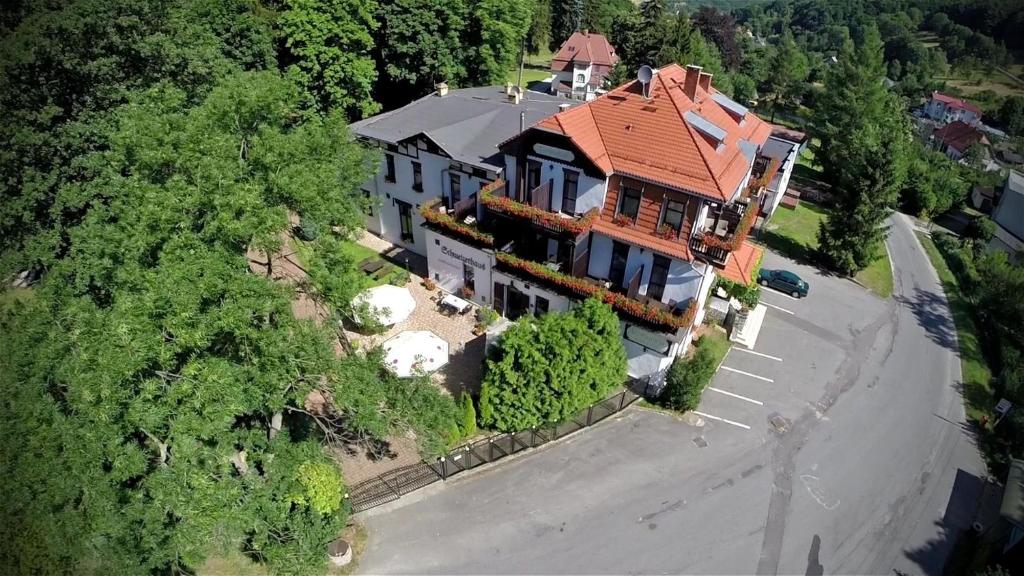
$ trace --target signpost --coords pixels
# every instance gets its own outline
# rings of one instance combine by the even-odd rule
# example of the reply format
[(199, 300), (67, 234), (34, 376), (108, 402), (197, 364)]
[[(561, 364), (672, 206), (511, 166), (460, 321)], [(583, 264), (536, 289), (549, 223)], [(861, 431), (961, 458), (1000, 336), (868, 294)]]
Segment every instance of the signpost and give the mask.
[(996, 421), (993, 425), (993, 427), (997, 426), (1000, 422), (1010, 410), (1013, 404), (1007, 399), (1003, 398), (997, 404), (995, 408), (995, 412), (999, 415)]

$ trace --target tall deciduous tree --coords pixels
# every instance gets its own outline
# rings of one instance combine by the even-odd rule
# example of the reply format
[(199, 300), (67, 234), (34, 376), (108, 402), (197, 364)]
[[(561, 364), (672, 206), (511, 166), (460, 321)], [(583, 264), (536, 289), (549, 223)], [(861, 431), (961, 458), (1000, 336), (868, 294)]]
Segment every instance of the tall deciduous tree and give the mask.
[(30, 305), (0, 316), (0, 337), (6, 344), (0, 359), (0, 448), (6, 471), (0, 478), (0, 563), (15, 573), (142, 574), (192, 571), (219, 548), (235, 547), (283, 572), (306, 573), (323, 568), (325, 544), (344, 526), (345, 511), (339, 474), (322, 450), (320, 429), (305, 416), (307, 394), (315, 389), (334, 400), (331, 433), (380, 438), (394, 426), (406, 423), (444, 448), (460, 418), (453, 402), (429, 387), (383, 375), (379, 356), (335, 358), (329, 330), (292, 316), (294, 288), (274, 282), (250, 261), (251, 250), (274, 251), (293, 211), (346, 231), (362, 222), (362, 200), (358, 188), (368, 175), (371, 157), (348, 137), (343, 118), (303, 117), (299, 89), (275, 72), (248, 72), (226, 76), (196, 108), (183, 91), (164, 85), (140, 94), (108, 119), (112, 128), (101, 150), (83, 159), (89, 179), (62, 186), (62, 194), (88, 199), (88, 213), (68, 233), (67, 249), (36, 288)]
[(704, 5), (694, 14), (692, 19), (695, 26), (707, 40), (713, 42), (718, 49), (724, 65), (732, 70), (738, 68), (743, 58), (742, 50), (737, 40), (737, 34), (736, 21), (731, 14), (710, 6)]
[(497, 84), (504, 81), (509, 70), (516, 66), (522, 51), (531, 20), (530, 10), (533, 4), (531, 0), (472, 0), (469, 4), (469, 24), (467, 32), (468, 45), (472, 47), (467, 57), (467, 72), (471, 83), (476, 85)]
[(318, 112), (340, 111), (354, 120), (378, 111), (380, 106), (372, 99), (372, 90), (377, 74), (372, 52), (374, 46), (372, 33), (377, 27), (375, 16), (377, 4), (374, 0), (285, 0), (286, 8), (279, 20), (291, 58), (286, 58), (288, 75), (304, 88), (307, 105)]
[(823, 167), (825, 176), (833, 186), (833, 199), (829, 212), (818, 233), (820, 252), (829, 266), (843, 274), (852, 274), (868, 265), (879, 256), (885, 235), (883, 224), (895, 205), (906, 174), (907, 150), (910, 141), (909, 128), (898, 99), (884, 88), (882, 81), (885, 71), (882, 55), (882, 43), (876, 28), (867, 28), (862, 44), (855, 50), (848, 46), (826, 80), (826, 88), (816, 111), (814, 130), (822, 141), (817, 157)]
[(447, 82), (454, 86), (462, 84), (467, 76), (465, 57), (471, 47), (464, 44), (462, 37), (466, 29), (468, 14), (466, 4), (461, 0), (398, 0), (381, 3), (378, 12), (379, 27), (377, 37), (379, 59), (378, 68), (381, 72), (378, 93), (379, 100), (387, 106), (404, 104), (408, 99), (427, 94), (437, 82)]
[(481, 423), (506, 431), (520, 430), (562, 420), (573, 415), (583, 408), (601, 399), (623, 382), (626, 375), (626, 357), (619, 333), (618, 318), (608, 305), (591, 298), (567, 313), (551, 313), (537, 319), (529, 318), (522, 320), (505, 332), (494, 356), (487, 360), (480, 401)]
[(63, 183), (80, 182), (89, 175), (79, 158), (102, 147), (111, 128), (107, 112), (125, 103), (133, 92), (167, 80), (175, 84), (191, 103), (203, 96), (215, 80), (237, 69), (260, 69), (274, 66), (274, 42), (270, 20), (252, 10), (247, 0), (187, 0), (172, 3), (143, 0), (81, 0), (69, 2), (22, 4), (16, 27), (4, 34), (4, 49), (0, 54), (0, 147), (0, 276), (13, 269), (48, 266), (65, 249), (66, 229), (78, 223), (89, 199), (79, 196), (57, 199), (58, 190)]

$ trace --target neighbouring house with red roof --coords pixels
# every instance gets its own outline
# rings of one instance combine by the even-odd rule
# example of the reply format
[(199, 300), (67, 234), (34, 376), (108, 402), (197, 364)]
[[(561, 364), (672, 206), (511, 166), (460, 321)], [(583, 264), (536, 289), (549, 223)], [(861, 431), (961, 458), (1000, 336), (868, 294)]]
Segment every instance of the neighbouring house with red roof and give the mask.
[(981, 122), (982, 112), (978, 107), (964, 100), (935, 91), (923, 110), (926, 117), (947, 124), (956, 121), (960, 121), (971, 126), (976, 126)]
[(580, 100), (590, 100), (603, 91), (604, 80), (619, 60), (614, 48), (603, 35), (584, 30), (575, 32), (565, 41), (552, 59), (551, 71), (554, 76), (551, 85), (551, 93), (564, 97)]
[(631, 376), (659, 381), (676, 356), (686, 353), (695, 328), (703, 321), (705, 304), (717, 276), (745, 284), (754, 282), (763, 250), (746, 240), (784, 160), (764, 153), (773, 133), (772, 126), (712, 87), (712, 76), (699, 67), (670, 65), (656, 71), (646, 87), (636, 79), (592, 100), (549, 116), (496, 145), (504, 160), (500, 178), (458, 203), (436, 202), (422, 206), (429, 275), (446, 291), (472, 285), (472, 300), (510, 318), (568, 309), (574, 302), (593, 296), (608, 302), (618, 313)]
[(933, 143), (939, 151), (943, 152), (950, 158), (954, 160), (960, 160), (966, 153), (969, 148), (975, 144), (991, 145), (982, 131), (962, 121), (957, 120), (937, 129), (932, 135)]

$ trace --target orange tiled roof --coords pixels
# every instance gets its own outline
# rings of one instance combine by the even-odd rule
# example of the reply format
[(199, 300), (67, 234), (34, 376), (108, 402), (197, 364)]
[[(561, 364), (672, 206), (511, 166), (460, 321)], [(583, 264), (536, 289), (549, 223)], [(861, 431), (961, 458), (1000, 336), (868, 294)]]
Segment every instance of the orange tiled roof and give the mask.
[[(692, 100), (683, 91), (687, 70), (675, 63), (657, 71), (652, 81), (649, 99), (643, 97), (639, 81), (633, 81), (587, 103), (552, 116), (538, 123), (535, 127), (567, 135), (593, 163), (607, 174), (617, 173), (650, 181), (722, 201), (729, 199), (747, 174), (751, 159), (745, 156), (739, 145), (741, 139), (760, 147), (771, 135), (771, 125), (749, 112), (737, 119), (712, 97), (719, 92), (711, 86), (706, 90), (698, 86)], [(684, 117), (691, 111), (724, 131), (724, 141), (717, 147)]]
[(578, 31), (572, 34), (562, 45), (557, 53), (553, 56), (551, 70), (556, 71), (571, 69), (568, 65), (574, 61), (585, 63), (601, 65), (609, 67), (614, 66), (619, 60), (615, 53), (614, 49), (610, 44), (605, 36), (595, 33), (586, 33)]
[(719, 270), (719, 275), (731, 281), (750, 285), (755, 279), (753, 277), (754, 271), (763, 254), (763, 249), (753, 244), (748, 241), (744, 241), (742, 245), (732, 253), (724, 268)]
[(685, 237), (681, 240), (671, 240), (662, 238), (638, 228), (620, 226), (602, 218), (594, 221), (593, 229), (609, 237), (651, 250), (678, 259), (690, 261), (691, 255)]

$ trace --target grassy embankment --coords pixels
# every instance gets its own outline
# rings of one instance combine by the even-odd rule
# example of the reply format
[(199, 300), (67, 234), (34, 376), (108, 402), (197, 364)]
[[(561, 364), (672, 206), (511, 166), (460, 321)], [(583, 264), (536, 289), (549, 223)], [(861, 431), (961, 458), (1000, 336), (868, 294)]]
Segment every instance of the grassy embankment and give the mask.
[[(825, 219), (826, 213), (822, 207), (807, 202), (802, 202), (794, 209), (780, 207), (767, 224), (760, 238), (768, 247), (792, 259), (806, 263), (812, 262), (814, 252), (818, 247), (817, 234), (820, 222)], [(891, 296), (893, 288), (892, 270), (887, 252), (854, 277), (857, 282), (884, 298)]]

